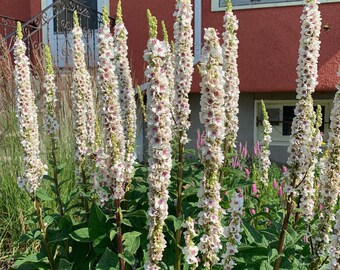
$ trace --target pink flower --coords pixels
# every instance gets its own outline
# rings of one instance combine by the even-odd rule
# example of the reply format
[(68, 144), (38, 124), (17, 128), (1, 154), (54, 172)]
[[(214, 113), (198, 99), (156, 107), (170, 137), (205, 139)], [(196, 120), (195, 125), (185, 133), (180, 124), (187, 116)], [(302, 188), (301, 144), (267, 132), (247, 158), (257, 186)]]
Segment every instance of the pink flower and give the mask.
[(278, 193), (278, 194), (281, 198), (283, 195), (283, 189), (282, 185), (280, 185)]
[(273, 184), (274, 189), (277, 189), (278, 188), (278, 184), (276, 179), (274, 179)]
[(287, 167), (285, 166), (282, 167), (282, 172), (285, 173), (286, 173), (287, 169)]
[(256, 183), (253, 183), (251, 187), (252, 193), (256, 194), (258, 190), (257, 189)]
[(267, 206), (264, 211), (267, 213), (269, 212), (269, 208)]
[(251, 215), (255, 215), (256, 214), (256, 210), (254, 208), (250, 208), (250, 210), (249, 210)]
[(245, 170), (246, 179), (249, 179), (250, 177), (250, 171), (247, 167)]

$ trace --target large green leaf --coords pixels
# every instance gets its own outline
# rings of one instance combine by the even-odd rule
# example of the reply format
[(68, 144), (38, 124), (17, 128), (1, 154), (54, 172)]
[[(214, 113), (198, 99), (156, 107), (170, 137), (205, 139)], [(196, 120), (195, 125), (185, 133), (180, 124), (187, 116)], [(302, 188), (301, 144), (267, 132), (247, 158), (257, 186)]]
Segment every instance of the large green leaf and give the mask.
[(85, 228), (81, 228), (76, 230), (71, 233), (70, 232), (70, 236), (76, 241), (81, 242), (91, 242), (91, 240), (89, 234), (89, 230), (86, 226)]
[(124, 233), (123, 238), (122, 236), (124, 243), (124, 250), (127, 250), (134, 254), (136, 253), (140, 245), (140, 237), (141, 233), (136, 231), (132, 231), (134, 232), (130, 232)]
[(119, 259), (118, 255), (107, 248), (101, 257), (96, 267), (96, 270), (112, 270), (119, 269)]

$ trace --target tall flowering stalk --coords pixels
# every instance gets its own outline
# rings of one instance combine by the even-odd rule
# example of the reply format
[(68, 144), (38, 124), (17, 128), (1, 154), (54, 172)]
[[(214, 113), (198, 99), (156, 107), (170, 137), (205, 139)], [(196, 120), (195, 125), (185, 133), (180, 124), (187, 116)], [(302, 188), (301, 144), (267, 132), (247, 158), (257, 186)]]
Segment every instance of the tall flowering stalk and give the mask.
[[(84, 45), (82, 38), (83, 33), (78, 20), (77, 12), (75, 11), (73, 15), (74, 19), (74, 27), (72, 31), (73, 35), (73, 64), (74, 64), (72, 76), (72, 97), (73, 103), (72, 103), (74, 118), (75, 149), (75, 157), (77, 166), (76, 171), (77, 176), (81, 179), (85, 194), (87, 191), (87, 182), (86, 167), (89, 166), (88, 156), (94, 153), (94, 148), (96, 144), (95, 129), (96, 118), (95, 114), (91, 78), (86, 66)], [(85, 197), (83, 200), (86, 213), (89, 212), (88, 202)]]
[(62, 217), (64, 214), (64, 210), (59, 187), (58, 176), (56, 152), (57, 147), (56, 142), (57, 131), (59, 127), (56, 117), (55, 112), (56, 100), (56, 92), (57, 88), (55, 84), (55, 77), (53, 69), (51, 52), (49, 47), (46, 44), (45, 49), (45, 61), (46, 69), (45, 80), (43, 86), (46, 92), (45, 97), (45, 112), (44, 123), (46, 131), (50, 138), (51, 142), (51, 151), (52, 159), (53, 175), (55, 191), (57, 198), (57, 202), (59, 207), (59, 211)]
[(183, 227), (187, 230), (184, 232), (185, 246), (183, 249), (184, 258), (186, 262), (190, 265), (192, 265), (191, 269), (196, 269), (198, 266), (199, 259), (198, 258), (198, 248), (195, 244), (193, 239), (197, 236), (197, 234), (195, 228), (195, 223), (194, 221), (190, 216), (183, 225)]
[(147, 48), (144, 52), (144, 58), (148, 64), (145, 73), (146, 78), (149, 84), (147, 90), (147, 137), (149, 141), (148, 149), (149, 159), (148, 177), (149, 189), (148, 196), (149, 200), (148, 221), (149, 228), (148, 239), (149, 239), (147, 259), (144, 269), (160, 269), (157, 264), (162, 260), (163, 252), (166, 246), (166, 243), (163, 232), (163, 228), (165, 220), (168, 214), (168, 208), (167, 201), (169, 197), (168, 189), (172, 164), (171, 159), (171, 142), (172, 138), (171, 125), (171, 117), (169, 97), (169, 85), (164, 66), (166, 57), (168, 53), (168, 48), (164, 42), (157, 39), (157, 22), (148, 9), (149, 32), (149, 39), (147, 44)]
[[(322, 206), (322, 212), (320, 212), (318, 228), (314, 248), (316, 252), (314, 259), (315, 268), (322, 262), (319, 259), (327, 255), (327, 248), (330, 242), (330, 235), (332, 230), (332, 226), (331, 224), (334, 219), (334, 209), (340, 193), (340, 115), (340, 81), (336, 86), (338, 90), (334, 99), (334, 103), (330, 118), (330, 129), (328, 143), (328, 152), (321, 162), (321, 173), (320, 180), (321, 184), (320, 191), (320, 203)], [(340, 76), (340, 70), (339, 68), (338, 76)]]
[[(131, 167), (131, 160), (128, 160), (125, 164), (126, 144), (133, 148), (129, 139), (134, 139), (131, 129), (134, 129), (133, 124), (133, 120), (128, 109), (124, 110), (124, 114), (122, 115), (119, 99), (119, 85), (116, 73), (119, 66), (114, 58), (119, 56), (115, 55), (113, 48), (114, 40), (111, 34), (107, 9), (103, 7), (103, 24), (99, 31), (99, 67), (98, 71), (99, 75), (98, 79), (102, 106), (102, 111), (104, 134), (104, 149), (99, 152), (97, 156), (97, 165), (103, 180), (98, 184), (105, 188), (100, 190), (100, 199), (102, 203), (110, 199), (114, 200), (116, 204), (117, 242), (119, 255), (123, 253), (122, 236), (122, 230), (121, 226), (122, 216), (120, 203), (125, 194), (126, 176), (127, 171), (130, 179)], [(124, 92), (131, 91), (128, 77), (123, 77), (120, 82), (121, 87), (126, 87), (123, 91), (125, 95), (125, 102), (132, 102), (129, 100), (131, 95)], [(126, 121), (132, 120), (126, 131), (127, 140), (125, 140), (123, 124), (123, 116)], [(129, 76), (125, 73), (129, 71), (124, 66), (124, 52), (120, 57), (123, 70), (121, 76)], [(120, 269), (124, 269), (124, 261), (120, 257)], [(131, 154), (131, 148), (127, 150)], [(116, 28), (116, 33), (118, 36), (118, 31)], [(119, 35), (123, 36), (123, 32)]]
[(127, 41), (128, 33), (123, 21), (122, 14), (121, 1), (118, 1), (116, 23), (114, 29), (114, 45), (116, 73), (118, 80), (119, 95), (121, 108), (122, 122), (124, 128), (126, 156), (125, 159), (125, 165), (126, 185), (129, 184), (134, 173), (134, 169), (133, 164), (135, 160), (134, 156), (136, 133), (136, 111), (135, 92), (132, 83), (131, 72), (128, 59), (128, 50)]
[(186, 133), (190, 126), (189, 117), (190, 112), (188, 95), (191, 89), (193, 69), (193, 52), (192, 54), (193, 38), (192, 22), (193, 16), (192, 5), (190, 0), (177, 0), (176, 7), (174, 14), (176, 21), (174, 25), (174, 44), (175, 64), (174, 68), (175, 72), (175, 80), (174, 84), (175, 88), (175, 105), (174, 103), (175, 116), (176, 136), (179, 136), (179, 140), (184, 146), (188, 141), (187, 135)]
[(222, 35), (224, 41), (222, 46), (223, 58), (224, 56), (223, 66), (225, 73), (226, 80), (225, 89), (225, 100), (226, 118), (225, 127), (226, 131), (225, 140), (225, 154), (232, 152), (235, 147), (235, 142), (237, 137), (238, 127), (238, 119), (237, 115), (239, 111), (238, 107), (239, 95), (239, 83), (237, 59), (238, 57), (238, 47), (239, 41), (236, 35), (236, 31), (238, 30), (238, 21), (236, 15), (233, 14), (231, 1), (227, 0), (226, 10), (224, 17), (224, 27), (225, 31)]
[(271, 139), (272, 127), (269, 121), (269, 117), (267, 112), (266, 109), (265, 104), (262, 99), (261, 103), (262, 107), (263, 122), (262, 120), (263, 128), (263, 135), (262, 146), (259, 158), (259, 167), (260, 181), (263, 185), (267, 187), (268, 185), (269, 179), (269, 175), (268, 174), (271, 163), (269, 158), (270, 154), (269, 146), (270, 146)]
[[(288, 164), (290, 167), (284, 176), (285, 187), (288, 198), (286, 208), (286, 214), (283, 223), (278, 246), (278, 253), (281, 254), (283, 250), (286, 231), (288, 227), (290, 216), (293, 210), (294, 200), (296, 192), (296, 188), (302, 185), (310, 168), (311, 162), (310, 150), (313, 131), (313, 120), (315, 116), (313, 108), (313, 100), (311, 95), (315, 90), (317, 83), (317, 64), (319, 55), (320, 43), (319, 38), (321, 26), (321, 20), (317, 2), (316, 0), (306, 0), (301, 18), (301, 33), (298, 64), (297, 71), (298, 75), (297, 84), (297, 97), (298, 101), (295, 110), (295, 116), (292, 125), (292, 132), (290, 140)], [(283, 257), (279, 256), (275, 263), (274, 269), (278, 270)]]
[(228, 211), (231, 215), (230, 222), (228, 226), (224, 228), (224, 235), (227, 240), (226, 248), (226, 252), (222, 256), (222, 263), (224, 270), (231, 270), (237, 263), (233, 260), (233, 256), (238, 252), (238, 245), (242, 242), (240, 242), (242, 237), (241, 233), (243, 230), (241, 226), (242, 224), (242, 219), (244, 198), (242, 192), (235, 192), (232, 196), (230, 203), (230, 207), (229, 207)]
[(39, 137), (39, 130), (37, 112), (37, 108), (34, 101), (34, 94), (31, 87), (30, 68), (29, 58), (26, 55), (26, 48), (25, 44), (22, 40), (22, 28), (20, 22), (17, 23), (17, 35), (14, 47), (14, 61), (15, 65), (14, 72), (16, 89), (15, 93), (16, 97), (16, 115), (18, 120), (20, 136), (20, 141), (23, 149), (24, 157), (24, 176), (18, 179), (18, 183), (19, 187), (23, 188), (29, 192), (34, 202), (34, 206), (38, 219), (42, 239), (42, 243), (46, 251), (51, 270), (56, 269), (52, 252), (48, 244), (48, 240), (45, 223), (43, 221), (42, 210), (36, 192), (40, 185), (43, 175), (47, 173), (47, 168), (40, 158), (40, 153), (39, 146), (40, 142)]
[[(176, 216), (179, 219), (182, 215), (182, 186), (183, 170), (184, 146), (188, 141), (187, 132), (190, 127), (189, 117), (190, 113), (189, 98), (188, 96), (191, 89), (193, 70), (193, 55), (192, 51), (193, 41), (193, 33), (192, 24), (193, 14), (191, 0), (177, 0), (174, 15), (175, 19), (174, 30), (174, 38), (173, 59), (169, 59), (168, 61), (173, 61), (174, 65), (174, 87), (173, 98), (174, 105), (172, 103), (174, 119), (174, 125), (173, 125), (176, 141), (178, 144), (178, 158), (177, 181), (177, 193)], [(180, 245), (182, 236), (182, 230), (181, 228), (176, 231), (176, 260), (175, 269), (179, 270), (181, 266), (181, 257), (182, 253), (180, 249)], [(170, 87), (172, 82), (170, 79)]]
[(220, 239), (223, 232), (221, 221), (222, 210), (220, 206), (220, 195), (219, 170), (223, 163), (224, 158), (222, 148), (225, 133), (224, 124), (225, 126), (224, 88), (225, 80), (222, 65), (223, 61), (222, 52), (216, 32), (213, 28), (205, 29), (204, 41), (205, 41), (202, 53), (201, 62), (201, 73), (202, 77), (201, 88), (201, 99), (200, 103), (201, 107), (200, 118), (200, 122), (205, 126), (205, 131), (202, 137), (203, 145), (200, 146), (200, 153), (202, 162), (204, 166), (204, 174), (198, 194), (199, 200), (198, 205), (203, 209), (200, 213), (198, 222), (203, 228), (204, 233), (200, 239), (199, 248), (203, 256), (205, 268), (209, 269), (219, 261), (217, 254), (222, 247)]
[(336, 214), (336, 219), (332, 237), (331, 240), (329, 251), (329, 257), (330, 257), (329, 261), (328, 270), (336, 270), (340, 269), (338, 268), (340, 264), (340, 210), (338, 210)]

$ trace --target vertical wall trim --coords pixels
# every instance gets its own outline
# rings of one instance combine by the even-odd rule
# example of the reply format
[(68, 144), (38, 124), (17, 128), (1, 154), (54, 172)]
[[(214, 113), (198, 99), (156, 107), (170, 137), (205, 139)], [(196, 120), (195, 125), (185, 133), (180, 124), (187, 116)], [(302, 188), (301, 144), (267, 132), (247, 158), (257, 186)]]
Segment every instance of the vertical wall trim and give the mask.
[(194, 0), (194, 64), (196, 64), (199, 62), (201, 54), (201, 45), (202, 25), (202, 0)]

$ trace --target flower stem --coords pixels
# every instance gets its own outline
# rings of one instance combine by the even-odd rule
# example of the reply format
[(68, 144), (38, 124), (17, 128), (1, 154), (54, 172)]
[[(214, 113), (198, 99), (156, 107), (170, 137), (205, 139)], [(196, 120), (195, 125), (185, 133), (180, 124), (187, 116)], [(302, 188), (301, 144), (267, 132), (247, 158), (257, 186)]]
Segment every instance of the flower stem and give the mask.
[[(180, 218), (182, 214), (182, 189), (183, 167), (183, 163), (184, 145), (180, 142), (179, 141), (178, 151), (179, 149), (178, 160), (177, 181), (177, 197), (176, 214), (176, 218)], [(182, 228), (179, 228), (176, 232), (176, 245), (175, 249), (176, 259), (175, 270), (180, 270), (181, 268), (181, 262), (182, 252), (180, 246), (181, 239), (182, 233)], [(179, 140), (181, 139), (183, 131), (182, 130), (179, 134)]]
[[(116, 212), (116, 216), (117, 234), (117, 248), (118, 254), (122, 254), (123, 256), (123, 250), (122, 231), (122, 216), (121, 205), (120, 207), (121, 202), (120, 199), (117, 199), (116, 202), (116, 208), (117, 208)], [(125, 268), (125, 266), (123, 258), (119, 257), (119, 268), (120, 270), (124, 270)]]
[(59, 208), (59, 212), (62, 217), (63, 217), (65, 213), (64, 212), (63, 206), (61, 198), (60, 189), (58, 181), (57, 161), (56, 156), (56, 143), (54, 138), (51, 139), (52, 149), (52, 153), (53, 171), (53, 176), (55, 188), (55, 192), (57, 196), (57, 201)]
[(84, 207), (86, 214), (88, 220), (89, 218), (89, 205), (86, 197), (87, 191), (87, 186), (86, 188), (87, 183), (86, 179), (86, 175), (84, 163), (82, 163), (81, 168), (82, 183), (84, 187), (83, 188), (84, 193), (85, 195), (83, 197), (83, 201)]
[(34, 205), (37, 216), (40, 229), (42, 236), (42, 243), (46, 251), (46, 255), (47, 255), (51, 270), (55, 270), (56, 269), (54, 259), (50, 248), (48, 244), (48, 239), (44, 222), (43, 223), (42, 210), (40, 204), (39, 198), (35, 195), (34, 198)]

